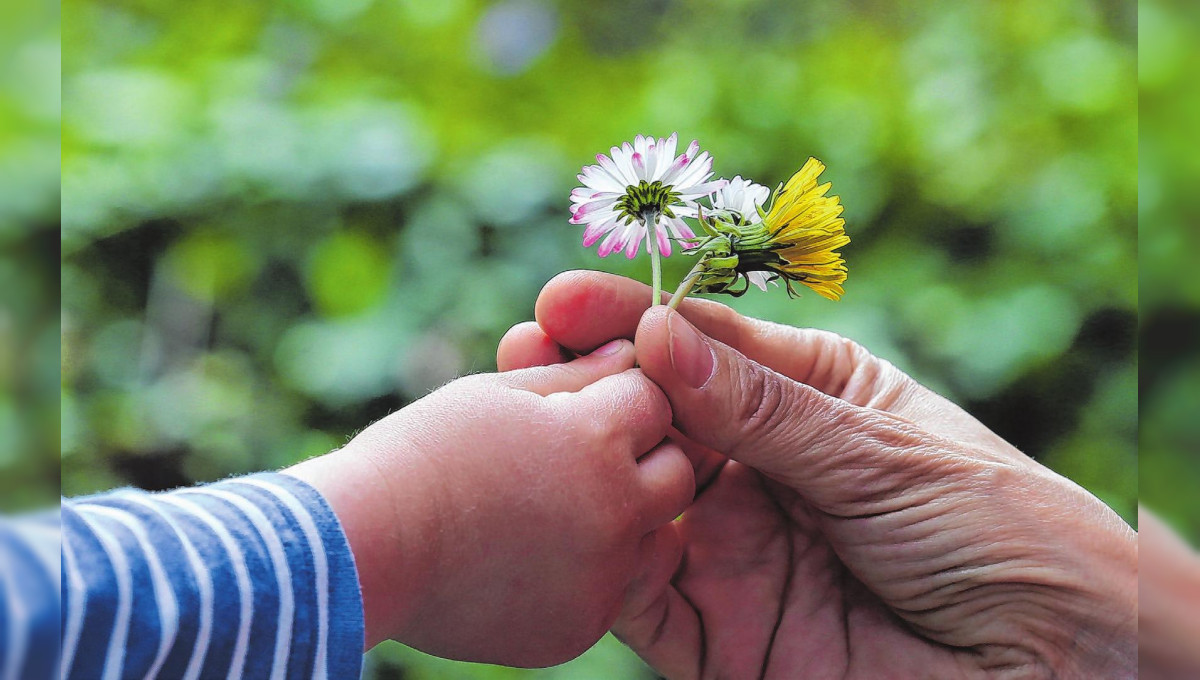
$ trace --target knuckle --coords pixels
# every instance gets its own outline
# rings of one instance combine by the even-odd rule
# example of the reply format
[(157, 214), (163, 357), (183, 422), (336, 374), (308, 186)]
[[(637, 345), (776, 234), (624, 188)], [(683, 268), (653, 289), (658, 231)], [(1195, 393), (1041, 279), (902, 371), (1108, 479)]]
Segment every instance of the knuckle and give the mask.
[(637, 394), (645, 413), (650, 414), (656, 423), (664, 429), (669, 426), (672, 416), (672, 411), (669, 400), (663, 391), (639, 369), (632, 369), (629, 373), (635, 380)]
[(665, 433), (670, 425), (672, 417), (670, 402), (662, 390), (638, 369), (631, 369), (617, 376), (621, 383), (621, 388), (614, 391), (612, 398), (614, 411), (622, 415), (613, 424), (614, 426), (635, 427)]
[(591, 451), (597, 451), (607, 448), (612, 436), (613, 426), (609, 418), (599, 411), (588, 411), (581, 414), (575, 414), (569, 421), (569, 426), (574, 436), (584, 449)]

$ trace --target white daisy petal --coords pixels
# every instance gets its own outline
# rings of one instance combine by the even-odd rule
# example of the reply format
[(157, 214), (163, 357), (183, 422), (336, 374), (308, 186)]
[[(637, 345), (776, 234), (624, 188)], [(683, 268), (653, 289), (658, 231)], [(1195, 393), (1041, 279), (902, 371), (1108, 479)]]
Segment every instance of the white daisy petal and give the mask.
[(736, 213), (748, 224), (755, 224), (761, 221), (761, 217), (758, 213), (758, 207), (764, 204), (769, 197), (770, 192), (768, 188), (743, 178), (739, 175), (729, 180), (726, 186), (716, 191), (710, 199), (710, 203), (714, 209)]
[[(669, 166), (674, 159), (677, 145), (678, 134), (673, 132), (669, 137), (664, 140), (659, 153), (665, 168)], [(664, 168), (662, 172), (666, 173)]]
[(601, 153), (596, 156), (599, 166), (592, 166), (600, 168), (602, 172), (612, 179), (615, 184), (620, 188), (617, 190), (623, 193), (630, 180), (622, 170), (619, 164)]
[(698, 218), (698, 208), (696, 203), (690, 201), (681, 206), (674, 206), (672, 209), (675, 214), (680, 217), (694, 218)]
[(600, 191), (624, 192), (625, 188), (624, 184), (620, 183), (598, 166), (586, 166), (578, 177), (581, 183), (590, 188)]
[(665, 139), (651, 140), (648, 146), (648, 165), (651, 170), (651, 175), (656, 178), (661, 178), (671, 159), (664, 153)]
[(779, 286), (778, 280), (772, 278), (771, 274), (765, 271), (752, 271), (744, 274), (749, 283), (753, 284), (765, 292), (767, 289), (767, 283), (769, 282), (775, 286)]
[(681, 197), (687, 198), (705, 196), (710, 195), (726, 186), (726, 180), (716, 180), (687, 187), (686, 193), (681, 193)]

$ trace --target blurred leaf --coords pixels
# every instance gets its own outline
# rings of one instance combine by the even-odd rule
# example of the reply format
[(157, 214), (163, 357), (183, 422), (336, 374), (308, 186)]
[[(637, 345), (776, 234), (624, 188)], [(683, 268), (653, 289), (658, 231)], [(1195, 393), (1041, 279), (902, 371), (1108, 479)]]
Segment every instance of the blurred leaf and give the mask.
[(344, 316), (357, 314), (377, 304), (383, 298), (389, 278), (390, 263), (381, 245), (365, 235), (353, 232), (339, 231), (331, 234), (314, 248), (307, 269), (307, 285), (318, 309), (328, 316)]

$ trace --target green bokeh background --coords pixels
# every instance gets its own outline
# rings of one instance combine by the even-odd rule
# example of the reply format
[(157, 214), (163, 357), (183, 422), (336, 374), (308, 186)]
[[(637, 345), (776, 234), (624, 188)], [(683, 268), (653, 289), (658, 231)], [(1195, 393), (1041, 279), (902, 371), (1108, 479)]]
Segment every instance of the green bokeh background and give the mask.
[(1200, 252), (1200, 158), (1194, 151), (1200, 138), (1200, 90), (1194, 86), (1200, 76), (1200, 4), (1177, 1), (1165, 3), (1142, 3), (1139, 9), (1139, 170), (1140, 394), (1140, 500), (1189, 538), (1194, 546), (1200, 546), (1200, 274), (1196, 267), (1196, 253)]
[[(1132, 522), (1138, 497), (1138, 7), (1126, 1), (810, 2), (586, 2), (570, 0), (292, 0), (270, 3), (63, 0), (61, 491), (68, 496), (129, 484), (158, 489), (285, 465), (339, 446), (363, 426), (465, 372), (494, 370), (494, 347), (507, 327), (530, 318), (538, 288), (560, 270), (594, 267), (647, 280), (646, 260), (600, 259), (579, 246), (580, 228), (567, 224), (567, 196), (581, 164), (637, 133), (697, 138), (714, 156), (718, 175), (743, 174), (771, 186), (786, 179), (810, 154), (821, 159), (846, 208), (850, 276), (843, 302), (754, 292), (730, 304), (756, 317), (841, 331), (956, 401), (1037, 459), (1084, 485)], [(578, 661), (555, 669), (531, 672), (443, 662), (388, 643), (370, 654), (368, 678), (637, 678), (649, 672), (610, 638)], [(1164, 476), (1167, 515), (1183, 526), (1188, 510), (1170, 505), (1193, 463), (1182, 457)], [(1186, 421), (1173, 397), (1146, 404), (1149, 419)], [(1178, 33), (1173, 7), (1142, 3), (1160, 31)], [(1171, 89), (1171, 64), (1186, 57), (1184, 48), (1160, 55), (1157, 88)], [(690, 264), (678, 256), (666, 262), (671, 285)], [(1159, 384), (1195, 396), (1186, 380)]]

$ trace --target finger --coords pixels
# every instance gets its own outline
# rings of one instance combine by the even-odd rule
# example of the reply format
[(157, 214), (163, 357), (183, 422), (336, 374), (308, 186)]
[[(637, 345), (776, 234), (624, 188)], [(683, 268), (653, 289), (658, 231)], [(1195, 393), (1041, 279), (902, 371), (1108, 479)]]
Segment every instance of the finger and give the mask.
[(692, 465), (695, 483), (695, 496), (701, 495), (708, 486), (728, 461), (728, 458), (716, 451), (700, 444), (683, 435), (673, 426), (668, 433), (669, 439), (679, 446)]
[[(646, 310), (650, 289), (645, 284), (612, 274), (584, 270), (561, 273), (544, 286), (535, 306), (535, 317), (540, 327), (559, 344), (573, 351), (586, 352), (612, 338), (633, 338), (642, 315)], [(738, 315), (726, 306), (706, 300), (688, 297), (680, 306), (682, 312), (724, 341), (731, 340), (720, 335), (721, 329), (731, 328)]]
[(646, 534), (639, 543), (636, 567), (633, 578), (626, 590), (622, 604), (621, 614), (640, 613), (652, 605), (670, 585), (683, 557), (683, 538), (676, 523), (668, 523)]
[[(1009, 450), (1015, 459), (1025, 460), (1011, 446), (953, 403), (926, 388), (886, 361), (874, 356), (862, 346), (835, 333), (814, 329), (796, 328), (741, 316), (723, 304), (689, 297), (680, 306), (680, 314), (707, 335), (735, 349), (748, 358), (790, 378), (856, 405), (895, 413), (947, 438)], [(574, 271), (561, 274), (546, 284), (536, 303), (536, 319), (545, 333), (564, 348), (584, 352), (614, 337), (632, 337), (646, 308), (647, 285), (615, 275), (591, 271)]]
[(538, 366), (546, 366), (568, 362), (574, 358), (573, 354), (569, 353), (548, 336), (535, 322), (523, 322), (512, 327), (501, 339), (497, 349), (497, 369), (502, 372)]
[(654, 448), (667, 437), (672, 419), (670, 405), (661, 390), (639, 370), (629, 370), (607, 377), (581, 389), (577, 395), (570, 395), (569, 407), (577, 419), (588, 419), (594, 432), (607, 438), (612, 453), (634, 460)]
[(578, 392), (601, 379), (618, 374), (631, 368), (634, 364), (634, 348), (628, 340), (615, 340), (586, 355), (569, 362), (552, 365), (536, 366), (497, 374), (497, 379), (512, 387), (533, 392), (542, 396), (563, 392)]
[(698, 613), (670, 582), (682, 559), (682, 545), (676, 525), (669, 524), (645, 537), (639, 547), (638, 571), (627, 591), (621, 612), (613, 627), (613, 633), (661, 675), (670, 678), (691, 679), (698, 678), (702, 655), (702, 630)]
[(661, 387), (671, 404), (676, 426), (685, 436), (767, 474), (794, 488), (821, 509), (838, 514), (854, 513), (863, 502), (875, 509), (914, 485), (952, 470), (956, 457), (931, 455), (930, 442), (938, 438), (895, 416), (850, 404), (764, 367), (722, 343), (702, 335), (679, 314), (665, 308), (648, 310), (637, 333), (638, 360), (644, 373)]
[(666, 441), (638, 460), (636, 479), (642, 505), (641, 512), (645, 530), (649, 531), (669, 523), (679, 516), (693, 501), (696, 485), (695, 474), (691, 462), (678, 444)]

